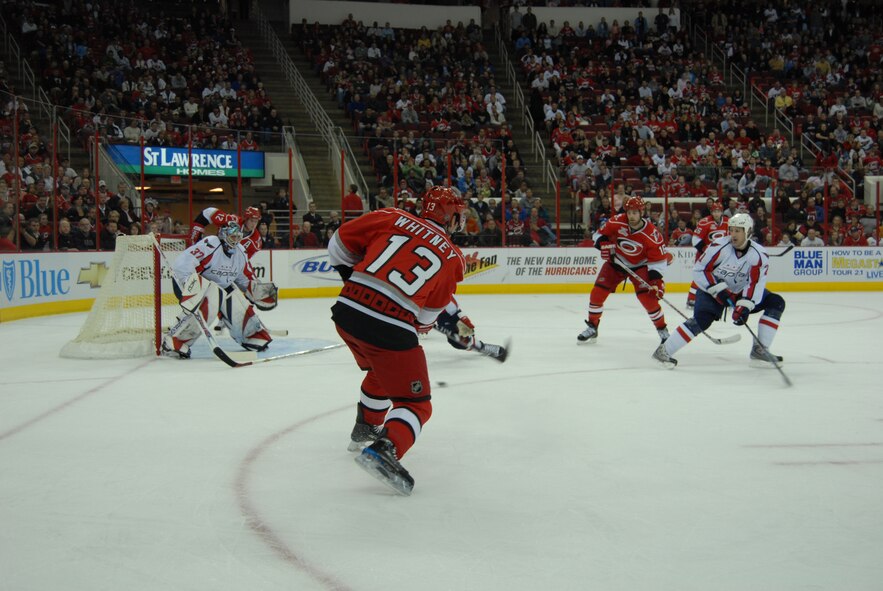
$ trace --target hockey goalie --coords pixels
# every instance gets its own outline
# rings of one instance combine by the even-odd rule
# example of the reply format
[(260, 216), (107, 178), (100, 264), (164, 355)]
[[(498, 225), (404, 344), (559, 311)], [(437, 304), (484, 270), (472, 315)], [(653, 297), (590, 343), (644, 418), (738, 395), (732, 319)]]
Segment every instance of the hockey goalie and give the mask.
[[(232, 338), (245, 349), (253, 351), (265, 351), (273, 339), (254, 310), (270, 310), (276, 307), (278, 300), (278, 290), (274, 284), (258, 282), (241, 241), (243, 237), (242, 229), (236, 221), (230, 221), (220, 228), (217, 235), (203, 238), (182, 252), (172, 264), (173, 288), (182, 310), (175, 323), (162, 338), (162, 351), (164, 355), (189, 359), (192, 346), (206, 327), (217, 319), (227, 328)], [(236, 289), (243, 293), (247, 301), (237, 296)]]

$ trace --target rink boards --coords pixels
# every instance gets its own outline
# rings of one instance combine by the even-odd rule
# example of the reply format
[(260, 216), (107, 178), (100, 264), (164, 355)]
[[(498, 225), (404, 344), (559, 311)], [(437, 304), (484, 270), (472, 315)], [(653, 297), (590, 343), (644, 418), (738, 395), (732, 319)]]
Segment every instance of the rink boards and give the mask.
[[(89, 310), (112, 258), (113, 252), (88, 252), (84, 253), (12, 253), (0, 255), (0, 322), (35, 316)], [(594, 282), (601, 265), (599, 253), (595, 248), (463, 248), (467, 263), (465, 281), (458, 287), (458, 293), (566, 293), (587, 291)], [(775, 256), (783, 249), (769, 249), (771, 254), (768, 287), (781, 291), (856, 291), (883, 290), (883, 248), (826, 247), (822, 248), (796, 248), (780, 257)], [(277, 283), (282, 298), (311, 297), (329, 297), (337, 294), (341, 284), (338, 274), (332, 269), (325, 249), (257, 252), (252, 262), (260, 279)], [(687, 291), (696, 254), (693, 248), (671, 248), (672, 262), (666, 272), (667, 291)]]

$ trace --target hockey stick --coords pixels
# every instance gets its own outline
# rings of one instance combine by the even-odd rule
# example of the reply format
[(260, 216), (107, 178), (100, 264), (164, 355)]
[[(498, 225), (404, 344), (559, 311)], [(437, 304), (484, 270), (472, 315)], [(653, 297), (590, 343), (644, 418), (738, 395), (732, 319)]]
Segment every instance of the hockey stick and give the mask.
[(768, 254), (768, 257), (781, 257), (788, 253), (789, 252), (794, 249), (794, 245), (790, 244), (782, 251), (776, 254)]
[[(267, 362), (329, 350), (342, 347), (344, 343), (337, 343), (329, 345), (300, 351), (262, 358), (255, 356), (247, 359), (241, 356), (239, 352), (230, 353), (226, 352), (219, 348), (213, 350), (214, 354), (231, 367), (238, 368)], [(243, 354), (248, 354), (253, 352), (243, 352)]]
[(744, 325), (753, 338), (755, 344), (757, 344), (762, 350), (767, 359), (778, 371), (787, 386), (791, 387), (793, 384), (784, 371), (775, 356), (771, 353), (767, 347), (760, 342), (756, 334), (746, 322)]
[[(230, 352), (225, 351), (219, 346), (206, 322), (198, 312), (188, 312), (191, 316), (195, 317), (197, 323), (205, 336), (214, 355), (231, 367), (239, 367), (250, 364), (257, 361), (257, 355), (254, 351)], [(172, 267), (168, 258), (154, 237), (154, 247), (170, 271)], [(173, 282), (179, 283), (171, 273)], [(265, 358), (266, 361), (272, 358)]]
[[(470, 350), (500, 362), (505, 362), (506, 359), (511, 348), (511, 339), (507, 339), (505, 346), (496, 345), (482, 341), (478, 341), (482, 343), (483, 347), (479, 348), (473, 345), (473, 346)], [(483, 350), (486, 346), (498, 347), (503, 350), (502, 358), (495, 356)], [(445, 330), (434, 324), (432, 328), (449, 338), (453, 337), (457, 339), (457, 335)]]
[[(737, 333), (721, 338), (714, 337), (702, 330), (702, 334), (717, 345), (731, 344), (739, 341), (742, 337)], [(616, 264), (624, 270), (629, 275), (640, 282), (645, 288), (651, 288), (650, 284), (628, 267), (624, 261), (618, 256), (614, 255)], [(690, 320), (690, 318), (663, 296), (660, 299), (686, 320)]]

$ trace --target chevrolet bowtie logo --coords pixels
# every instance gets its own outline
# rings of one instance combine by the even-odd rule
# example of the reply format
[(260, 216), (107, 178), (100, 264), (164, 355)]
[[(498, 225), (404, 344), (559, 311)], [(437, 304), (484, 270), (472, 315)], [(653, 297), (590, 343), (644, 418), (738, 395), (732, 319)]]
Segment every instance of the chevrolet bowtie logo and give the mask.
[(90, 288), (96, 288), (102, 285), (104, 278), (108, 271), (107, 265), (103, 262), (99, 263), (92, 262), (89, 267), (81, 268), (78, 275), (77, 282), (79, 284), (89, 284)]

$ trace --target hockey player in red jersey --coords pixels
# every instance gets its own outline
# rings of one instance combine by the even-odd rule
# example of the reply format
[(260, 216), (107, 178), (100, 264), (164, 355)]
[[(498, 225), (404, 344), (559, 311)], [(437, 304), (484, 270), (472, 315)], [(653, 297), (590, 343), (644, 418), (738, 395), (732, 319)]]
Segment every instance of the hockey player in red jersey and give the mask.
[[(698, 222), (696, 230), (692, 238), (692, 244), (696, 251), (696, 261), (699, 260), (702, 254), (709, 244), (721, 237), (728, 235), (728, 217), (723, 215), (723, 207), (722, 203), (715, 201), (711, 206), (711, 215), (704, 217)], [(692, 308), (695, 304), (697, 289), (697, 285), (695, 281), (691, 283), (688, 295), (687, 304), (687, 308)]]
[(356, 462), (373, 476), (401, 495), (410, 495), (415, 481), (399, 462), (415, 442), (431, 414), (431, 391), (424, 351), (418, 342), (417, 334), (430, 331), (440, 313), (451, 301), (457, 285), (464, 278), (465, 262), (463, 255), (450, 239), (450, 234), (464, 227), (466, 204), (451, 188), (435, 186), (425, 192), (421, 215), (390, 208), (370, 212), (342, 225), (332, 237), (328, 249), (330, 261), (344, 280), (344, 285), (332, 311), (332, 319), (360, 368), (367, 373), (361, 384), (361, 395), (349, 449), (357, 452), (363, 444), (370, 443), (356, 458)]
[[(606, 299), (626, 277), (630, 279), (635, 287), (638, 299), (647, 312), (662, 342), (669, 337), (659, 300), (663, 297), (665, 288), (663, 272), (670, 261), (670, 255), (666, 252), (662, 236), (653, 224), (642, 218), (645, 202), (639, 197), (631, 197), (625, 203), (625, 213), (615, 215), (595, 233), (594, 240), (604, 262), (590, 295), (589, 312), (586, 329), (577, 336), (579, 343), (593, 343), (597, 338), (599, 325)], [(619, 266), (621, 260), (646, 283), (640, 282), (630, 276)]]
[(203, 210), (193, 222), (190, 235), (190, 244), (195, 244), (203, 236), (206, 226), (213, 224), (219, 228), (232, 221), (240, 225), (244, 235), (241, 243), (244, 248), (249, 259), (262, 248), (262, 239), (258, 227), (261, 217), (261, 211), (254, 206), (246, 208), (241, 218), (234, 214), (228, 214), (217, 208), (209, 207)]

